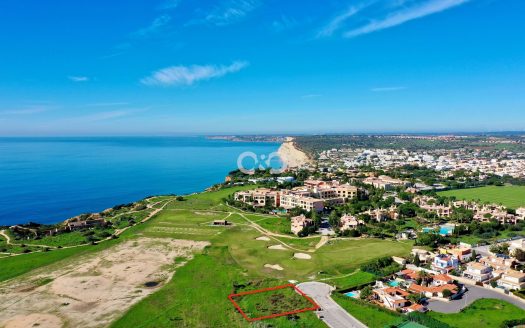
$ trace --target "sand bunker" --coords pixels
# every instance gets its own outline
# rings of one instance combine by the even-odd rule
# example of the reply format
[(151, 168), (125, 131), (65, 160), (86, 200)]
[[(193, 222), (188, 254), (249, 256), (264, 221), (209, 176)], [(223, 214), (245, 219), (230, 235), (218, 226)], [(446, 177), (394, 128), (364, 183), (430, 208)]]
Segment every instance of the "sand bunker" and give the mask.
[(268, 247), (268, 249), (275, 250), (287, 250), (283, 245), (279, 244), (277, 245), (273, 245)]
[[(195, 251), (201, 249), (209, 243), (184, 240), (142, 238), (126, 242), (106, 250), (73, 260), (65, 264), (40, 269), (30, 277), (25, 276), (0, 285), (0, 327), (16, 328), (36, 326), (50, 328), (66, 326), (71, 327), (105, 327), (124, 313), (134, 304), (155, 291), (172, 276), (174, 259), (179, 256), (190, 258)], [(37, 282), (42, 279), (53, 279), (47, 284), (39, 287)], [(153, 281), (159, 283), (159, 287), (145, 285)]]
[(270, 238), (265, 236), (261, 236), (261, 237), (256, 238), (256, 240), (261, 241), (268, 241), (272, 240)]
[(309, 254), (301, 253), (295, 253), (294, 256), (294, 258), (299, 259), (307, 260), (311, 259), (311, 256)]
[(265, 264), (264, 266), (265, 268), (269, 268), (275, 270), (281, 271), (284, 270), (281, 266), (276, 264), (274, 265), (269, 264)]

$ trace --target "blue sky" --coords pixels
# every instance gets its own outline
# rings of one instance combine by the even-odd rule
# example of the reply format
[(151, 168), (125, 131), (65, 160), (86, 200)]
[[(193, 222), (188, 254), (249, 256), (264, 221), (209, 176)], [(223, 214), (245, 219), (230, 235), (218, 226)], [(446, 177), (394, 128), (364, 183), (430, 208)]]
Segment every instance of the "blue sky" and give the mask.
[(39, 1), (33, 0), (2, 0), (0, 6), (0, 135), (151, 135), (241, 133), (417, 132), (525, 130), (525, 2), (521, 0), (327, 0), (322, 1), (234, 0), (195, 1), (185, 0), (136, 0), (132, 1), (68, 0)]

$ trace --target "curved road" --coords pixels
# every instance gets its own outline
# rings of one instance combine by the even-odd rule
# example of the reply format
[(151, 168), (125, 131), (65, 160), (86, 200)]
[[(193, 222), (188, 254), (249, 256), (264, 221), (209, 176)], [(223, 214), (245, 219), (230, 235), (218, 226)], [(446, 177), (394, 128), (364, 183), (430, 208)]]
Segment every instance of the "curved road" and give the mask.
[(468, 290), (461, 298), (448, 302), (433, 300), (429, 303), (427, 307), (431, 310), (438, 312), (445, 313), (458, 313), (462, 309), (468, 306), (478, 299), (487, 298), (497, 299), (505, 301), (510, 303), (524, 310), (525, 310), (525, 302), (510, 296), (485, 288), (477, 286), (470, 285), (466, 285)]
[(322, 319), (330, 328), (368, 328), (365, 325), (352, 316), (334, 301), (330, 296), (330, 295), (334, 288), (327, 284), (318, 282), (307, 282), (296, 285), (298, 288), (311, 298), (321, 307), (322, 311), (317, 313), (325, 318)]

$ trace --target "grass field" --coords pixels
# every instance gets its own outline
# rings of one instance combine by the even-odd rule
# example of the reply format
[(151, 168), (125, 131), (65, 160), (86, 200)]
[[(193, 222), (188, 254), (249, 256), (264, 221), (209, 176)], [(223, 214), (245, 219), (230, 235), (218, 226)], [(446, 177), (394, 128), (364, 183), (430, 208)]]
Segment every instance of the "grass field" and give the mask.
[[(204, 327), (253, 327), (238, 313), (228, 299), (227, 296), (234, 291), (234, 285), (246, 282), (249, 278), (230, 255), (227, 247), (212, 247), (207, 248), (204, 254), (197, 255), (194, 259), (176, 272), (172, 280), (163, 288), (132, 307), (125, 315), (114, 323), (111, 327)], [(289, 320), (285, 317), (267, 320), (263, 323), (276, 327), (302, 327), (307, 328), (326, 327), (311, 313), (301, 313), (296, 320)], [(284, 282), (276, 280), (274, 281), (266, 281), (266, 284), (278, 285)]]
[[(302, 295), (301, 295), (292, 287), (285, 287), (277, 289), (261, 291), (256, 293), (232, 296), (232, 298), (248, 318), (253, 319), (264, 317), (273, 316), (308, 309), (315, 309), (318, 307)], [(264, 283), (248, 285), (235, 293), (249, 292), (266, 288)]]
[(376, 276), (371, 273), (358, 270), (351, 274), (338, 278), (329, 279), (323, 282), (336, 286), (338, 290), (348, 289), (368, 283), (372, 282), (376, 280)]
[[(357, 319), (370, 328), (381, 328), (388, 327), (402, 323), (405, 319), (401, 314), (360, 301), (351, 298), (340, 294), (333, 294), (332, 298), (343, 308)], [(471, 326), (463, 326), (467, 328)]]
[(506, 320), (525, 318), (525, 311), (511, 304), (495, 299), (480, 299), (461, 311), (460, 313), (454, 314), (445, 314), (434, 312), (430, 312), (429, 315), (454, 327), (461, 328), (466, 327), (487, 328), (500, 327), (501, 323)]
[(489, 186), (485, 187), (444, 191), (437, 194), (445, 196), (454, 196), (459, 200), (479, 200), (482, 202), (487, 202), (501, 204), (507, 207), (516, 209), (517, 208), (525, 206), (525, 186), (504, 186), (500, 187), (496, 186)]

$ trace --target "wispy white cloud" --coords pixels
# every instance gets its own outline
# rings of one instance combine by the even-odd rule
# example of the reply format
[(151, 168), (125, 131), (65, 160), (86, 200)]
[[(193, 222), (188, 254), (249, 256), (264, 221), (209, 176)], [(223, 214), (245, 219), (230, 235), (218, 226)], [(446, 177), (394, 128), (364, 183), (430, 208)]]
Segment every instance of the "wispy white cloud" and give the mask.
[(31, 107), (16, 109), (6, 110), (0, 111), (0, 114), (5, 115), (27, 115), (36, 114), (48, 111), (49, 109), (48, 107), (42, 106), (29, 106)]
[(441, 12), (464, 4), (471, 0), (424, 0), (408, 7), (391, 12), (381, 19), (375, 19), (364, 25), (350, 30), (344, 33), (344, 37), (351, 38), (386, 29), (400, 25), (410, 21)]
[(86, 82), (90, 80), (90, 78), (85, 76), (70, 76), (67, 78), (74, 82)]
[(370, 89), (370, 91), (375, 92), (390, 92), (406, 90), (408, 88), (401, 86), (394, 86), (392, 87), (378, 87)]
[(169, 10), (174, 9), (178, 7), (181, 1), (182, 0), (165, 0), (163, 3), (158, 6), (158, 9), (161, 10)]
[(333, 35), (333, 33), (340, 29), (343, 25), (345, 21), (354, 16), (362, 10), (366, 6), (363, 4), (355, 6), (352, 6), (332, 19), (332, 20), (317, 33), (317, 37), (325, 37)]
[(171, 20), (171, 16), (167, 15), (162, 15), (158, 17), (150, 24), (150, 25), (139, 30), (133, 33), (132, 32), (132, 36), (137, 37), (146, 37), (154, 34), (158, 32), (168, 25)]
[(227, 66), (222, 65), (218, 66), (214, 65), (210, 65), (174, 66), (165, 68), (152, 73), (152, 75), (141, 80), (141, 83), (150, 86), (188, 86), (200, 81), (207, 80), (214, 78), (218, 78), (228, 74), (237, 72), (248, 66), (248, 63), (244, 61), (237, 61)]
[(227, 25), (240, 21), (244, 18), (250, 13), (260, 7), (262, 4), (260, 0), (230, 0), (223, 3), (222, 5), (215, 7), (213, 11), (205, 17), (204, 21), (218, 26)]
[(281, 32), (287, 30), (297, 27), (299, 23), (296, 19), (288, 17), (288, 16), (283, 15), (278, 19), (274, 20), (271, 24), (272, 24), (272, 29), (277, 32)]

